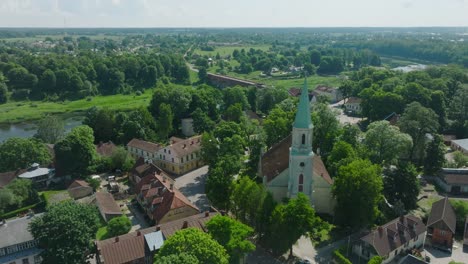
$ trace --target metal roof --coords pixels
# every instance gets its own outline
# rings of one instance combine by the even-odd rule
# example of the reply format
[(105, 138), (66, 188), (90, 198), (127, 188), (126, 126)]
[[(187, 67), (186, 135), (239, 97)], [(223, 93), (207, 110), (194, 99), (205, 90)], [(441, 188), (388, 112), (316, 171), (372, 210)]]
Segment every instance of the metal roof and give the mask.
[(28, 230), (29, 223), (36, 217), (37, 217), (43, 214), (36, 214), (38, 215), (28, 216), (11, 220), (7, 220), (5, 224), (0, 225), (0, 248), (3, 248), (9, 246), (34, 240), (33, 236)]
[(453, 144), (454, 143), (459, 146), (465, 150), (468, 150), (468, 138), (464, 138), (466, 139), (452, 140)]
[(29, 170), (26, 172), (18, 176), (18, 177), (23, 178), (29, 179), (42, 176), (47, 175), (54, 170), (47, 168), (36, 168), (38, 169)]
[(157, 231), (155, 232), (149, 233), (144, 235), (146, 243), (147, 244), (150, 251), (154, 251), (160, 249), (162, 246), (164, 242), (164, 237), (162, 232), (161, 231)]

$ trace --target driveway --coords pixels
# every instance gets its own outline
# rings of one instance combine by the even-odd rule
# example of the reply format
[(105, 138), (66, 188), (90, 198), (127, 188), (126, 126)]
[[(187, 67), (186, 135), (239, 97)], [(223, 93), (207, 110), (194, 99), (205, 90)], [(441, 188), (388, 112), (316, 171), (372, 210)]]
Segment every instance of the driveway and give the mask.
[(432, 248), (428, 247), (426, 247), (424, 253), (428, 256), (430, 257), (430, 263), (433, 264), (446, 264), (452, 261), (456, 261), (455, 262), (468, 264), (468, 252), (464, 252), (463, 250), (463, 246), (460, 242), (456, 241), (455, 240), (454, 245), (454, 246), (452, 250), (452, 254)]
[(346, 115), (341, 107), (343, 105), (343, 101), (341, 101), (334, 104), (330, 104), (329, 107), (338, 113), (338, 115), (337, 117), (340, 123), (344, 125), (347, 124), (356, 124), (363, 119), (359, 117), (353, 117)]
[(200, 168), (195, 170), (176, 178), (175, 182), (175, 186), (182, 193), (195, 205), (202, 211), (209, 210), (210, 204), (205, 193), (205, 183), (206, 177), (208, 170), (208, 166), (204, 166)]

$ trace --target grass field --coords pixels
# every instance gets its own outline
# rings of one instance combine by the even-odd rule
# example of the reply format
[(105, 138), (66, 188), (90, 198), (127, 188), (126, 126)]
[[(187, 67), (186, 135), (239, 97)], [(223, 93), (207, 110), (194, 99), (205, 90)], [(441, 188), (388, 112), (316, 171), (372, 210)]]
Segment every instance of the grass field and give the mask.
[(215, 57), (218, 52), (220, 56), (224, 57), (228, 55), (232, 55), (233, 51), (236, 49), (240, 50), (243, 49), (247, 52), (250, 48), (259, 49), (265, 51), (267, 51), (270, 47), (270, 45), (260, 45), (256, 46), (248, 45), (244, 46), (240, 45), (241, 46), (223, 46), (219, 47), (217, 46), (214, 51), (203, 51), (198, 48), (194, 50), (194, 53), (204, 56), (213, 57)]
[(121, 95), (99, 96), (93, 97), (89, 102), (87, 99), (83, 99), (74, 101), (58, 102), (44, 102), (40, 101), (28, 102), (11, 102), (0, 105), (0, 123), (14, 123), (22, 121), (33, 120), (39, 119), (48, 114), (61, 114), (84, 111), (92, 106), (105, 107), (115, 110), (129, 110), (148, 105), (151, 99), (152, 94), (152, 90), (148, 89), (142, 95), (138, 96), (133, 94), (129, 95)]

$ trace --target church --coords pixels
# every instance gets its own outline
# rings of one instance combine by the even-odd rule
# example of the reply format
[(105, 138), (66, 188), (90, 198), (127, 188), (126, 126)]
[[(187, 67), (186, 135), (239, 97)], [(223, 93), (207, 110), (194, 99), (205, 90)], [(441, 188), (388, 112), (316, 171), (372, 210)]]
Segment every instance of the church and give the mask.
[(310, 198), (312, 208), (319, 213), (332, 215), (335, 203), (332, 193), (333, 180), (330, 176), (320, 156), (315, 155), (312, 149), (313, 131), (313, 125), (311, 119), (311, 113), (308, 95), (307, 80), (305, 80), (301, 93), (297, 111), (293, 125), (292, 133), (267, 151), (261, 156), (260, 174), (267, 189), (272, 193), (275, 200), (279, 202), (286, 198), (295, 198), (300, 191)]

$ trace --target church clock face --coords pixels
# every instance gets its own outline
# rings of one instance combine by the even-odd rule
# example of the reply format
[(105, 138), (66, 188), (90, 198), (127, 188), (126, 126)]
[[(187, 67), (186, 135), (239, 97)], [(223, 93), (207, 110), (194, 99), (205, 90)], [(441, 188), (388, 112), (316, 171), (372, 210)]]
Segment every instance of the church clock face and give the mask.
[(301, 162), (300, 164), (300, 168), (301, 166), (302, 168), (305, 166), (304, 162)]

